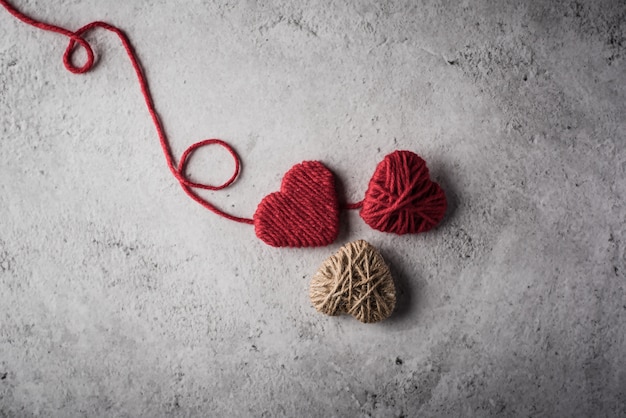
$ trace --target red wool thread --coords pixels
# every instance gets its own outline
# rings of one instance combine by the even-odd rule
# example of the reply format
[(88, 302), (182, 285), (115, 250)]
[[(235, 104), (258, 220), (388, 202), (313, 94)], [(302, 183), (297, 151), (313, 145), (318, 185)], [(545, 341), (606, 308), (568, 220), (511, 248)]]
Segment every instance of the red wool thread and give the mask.
[[(82, 74), (91, 70), (94, 65), (94, 53), (90, 44), (82, 36), (95, 28), (101, 28), (116, 34), (121, 42), (136, 74), (144, 100), (156, 130), (162, 150), (165, 156), (168, 167), (183, 189), (191, 198), (207, 209), (223, 217), (240, 223), (253, 224), (253, 220), (232, 215), (221, 210), (194, 192), (191, 188), (196, 188), (208, 190), (220, 190), (226, 188), (235, 181), (240, 171), (240, 160), (234, 149), (227, 143), (218, 139), (211, 139), (203, 140), (193, 144), (184, 151), (177, 168), (164, 129), (156, 110), (147, 80), (144, 74), (139, 60), (129, 39), (121, 29), (102, 21), (94, 21), (80, 28), (74, 32), (61, 27), (36, 20), (20, 12), (5, 0), (0, 0), (0, 4), (13, 16), (25, 23), (46, 31), (57, 33), (69, 38), (69, 42), (63, 57), (63, 63), (66, 69), (75, 74)], [(192, 181), (183, 173), (189, 158), (197, 149), (213, 144), (219, 145), (227, 149), (235, 161), (235, 170), (231, 178), (221, 185), (217, 186)], [(86, 61), (82, 66), (75, 66), (72, 61), (72, 57), (77, 45), (83, 48), (87, 56)]]
[(395, 151), (385, 157), (377, 167), (366, 192), (360, 215), (368, 225), (377, 230), (399, 234), (426, 232), (438, 224), (443, 218), (446, 212), (447, 204), (445, 193), (439, 185), (431, 180), (426, 163), (419, 155), (409, 151)]
[[(252, 219), (235, 216), (221, 210), (197, 194), (193, 189), (220, 190), (229, 186), (237, 179), (241, 166), (238, 154), (228, 143), (219, 139), (207, 139), (194, 143), (184, 151), (176, 166), (166, 134), (155, 107), (148, 83), (138, 58), (127, 36), (119, 28), (101, 21), (92, 22), (73, 32), (67, 29), (39, 21), (26, 16), (4, 0), (0, 0), (0, 4), (10, 13), (21, 21), (43, 30), (60, 34), (70, 39), (63, 57), (64, 68), (77, 75), (92, 70), (95, 61), (93, 49), (82, 35), (100, 27), (118, 36), (134, 70), (148, 111), (155, 127), (168, 167), (187, 195), (207, 209), (225, 218), (241, 223), (254, 224), (257, 236), (269, 245), (276, 246), (303, 247), (328, 245), (336, 239), (339, 229), (339, 208), (333, 174), (322, 163), (315, 161), (304, 162), (295, 166), (285, 174), (280, 191), (268, 195), (259, 205)], [(397, 151), (385, 157), (378, 166), (370, 182), (363, 201), (344, 205), (344, 209), (361, 209), (360, 215), (368, 225), (381, 231), (402, 234), (428, 231), (442, 220), (447, 206), (445, 194), (439, 185), (431, 180), (424, 159), (409, 151)], [(217, 186), (192, 181), (184, 173), (189, 159), (197, 149), (210, 145), (220, 145), (230, 153), (235, 163), (234, 174), (224, 183)], [(81, 66), (73, 65), (72, 56), (77, 47), (82, 47), (87, 55), (85, 63)]]

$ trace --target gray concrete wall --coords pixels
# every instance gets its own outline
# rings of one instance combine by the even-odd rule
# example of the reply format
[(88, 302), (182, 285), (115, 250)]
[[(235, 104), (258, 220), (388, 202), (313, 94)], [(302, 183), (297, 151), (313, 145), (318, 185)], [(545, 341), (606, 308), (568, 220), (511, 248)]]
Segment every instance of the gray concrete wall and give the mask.
[[(370, 230), (354, 212), (343, 217), (340, 239), (327, 249), (273, 249), (256, 239), (252, 227), (223, 220), (188, 199), (168, 171), (131, 69), (116, 38), (100, 30), (88, 37), (98, 54), (98, 66), (88, 75), (74, 76), (62, 68), (63, 37), (30, 28), (0, 10), (0, 417), (57, 416), (377, 416), (480, 416), (583, 417), (626, 416), (626, 207), (626, 3), (624, 1), (554, 1), (308, 2), (210, 2), (26, 0), (15, 3), (34, 16), (72, 28), (100, 18), (125, 29), (139, 52), (176, 156), (195, 140), (216, 136), (231, 142), (242, 155), (244, 170), (234, 187), (204, 196), (239, 216), (251, 216), (261, 198), (278, 188), (283, 173), (300, 160), (321, 160), (336, 173), (349, 200), (360, 200), (377, 162), (394, 149), (409, 149), (423, 155), (451, 202), (445, 222), (434, 232), (418, 236), (394, 236)], [(379, 248), (391, 265), (399, 291), (399, 309), (386, 323), (364, 326), (350, 317), (328, 318), (315, 312), (308, 299), (308, 281), (322, 261), (347, 241), (364, 238)], [(223, 150), (202, 150), (190, 168), (197, 178), (216, 183), (227, 178), (233, 166)]]

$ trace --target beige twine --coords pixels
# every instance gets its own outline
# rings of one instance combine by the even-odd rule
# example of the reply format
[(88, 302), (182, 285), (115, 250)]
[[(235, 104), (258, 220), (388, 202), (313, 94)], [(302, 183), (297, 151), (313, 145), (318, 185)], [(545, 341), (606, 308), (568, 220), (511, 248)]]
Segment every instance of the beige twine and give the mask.
[(381, 255), (371, 244), (363, 240), (358, 240), (345, 245), (335, 254), (327, 259), (313, 277), (310, 288), (310, 297), (314, 307), (320, 312), (329, 315), (337, 315), (343, 313), (350, 314), (360, 321), (366, 323), (378, 322), (390, 316), (395, 306), (396, 298), (394, 283), (387, 265)]

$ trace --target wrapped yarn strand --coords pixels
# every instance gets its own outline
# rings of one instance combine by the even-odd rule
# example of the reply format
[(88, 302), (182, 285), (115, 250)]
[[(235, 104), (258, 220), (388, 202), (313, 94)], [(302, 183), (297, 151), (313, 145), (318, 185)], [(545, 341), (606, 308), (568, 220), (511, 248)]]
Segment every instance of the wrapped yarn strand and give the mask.
[(362, 208), (360, 215), (367, 224), (377, 230), (399, 234), (416, 233), (426, 232), (436, 226), (444, 217), (447, 207), (446, 197), (442, 188), (431, 179), (426, 163), (420, 156), (410, 151), (395, 151), (384, 158), (378, 165), (370, 182), (364, 199), (361, 203)]
[(395, 307), (396, 299), (396, 293), (394, 283), (388, 266), (378, 251), (370, 244), (362, 239), (345, 245), (335, 254), (327, 259), (314, 276), (310, 285), (310, 299), (316, 310), (327, 315), (333, 316), (345, 313), (353, 316), (363, 323), (370, 323), (382, 321), (391, 315)]

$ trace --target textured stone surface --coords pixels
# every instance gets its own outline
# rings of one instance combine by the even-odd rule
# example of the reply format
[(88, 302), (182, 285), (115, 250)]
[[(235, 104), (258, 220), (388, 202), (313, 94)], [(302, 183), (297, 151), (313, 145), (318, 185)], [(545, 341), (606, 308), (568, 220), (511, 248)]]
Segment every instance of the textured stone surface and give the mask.
[[(0, 416), (545, 416), (626, 416), (626, 123), (626, 4), (622, 1), (560, 1), (330, 2), (210, 2), (27, 0), (16, 2), (28, 13), (74, 28), (98, 18), (125, 28), (140, 54), (176, 155), (193, 141), (216, 136), (231, 142), (241, 154), (245, 170), (232, 188), (207, 196), (236, 215), (251, 216), (262, 197), (278, 189), (283, 172), (302, 160), (320, 159), (336, 172), (349, 199), (359, 200), (378, 161), (397, 148), (421, 153), (452, 202), (444, 225), (423, 236), (392, 236), (368, 229), (356, 213), (344, 216), (341, 237), (332, 247), (306, 250), (273, 249), (256, 239), (252, 227), (223, 220), (188, 200), (167, 170), (130, 66), (116, 39), (101, 31), (89, 36), (100, 60), (94, 72), (77, 77), (62, 69), (63, 37), (28, 28), (0, 10)], [(364, 238), (377, 246), (391, 265), (399, 289), (398, 312), (381, 324), (364, 326), (350, 317), (330, 318), (317, 314), (308, 301), (308, 281), (323, 260), (347, 241)], [(202, 152), (192, 165), (196, 178), (216, 182), (226, 179), (233, 164), (220, 149)]]

